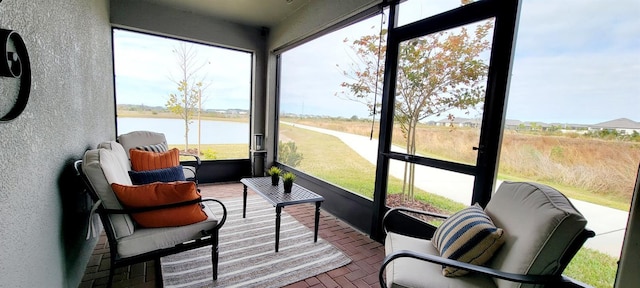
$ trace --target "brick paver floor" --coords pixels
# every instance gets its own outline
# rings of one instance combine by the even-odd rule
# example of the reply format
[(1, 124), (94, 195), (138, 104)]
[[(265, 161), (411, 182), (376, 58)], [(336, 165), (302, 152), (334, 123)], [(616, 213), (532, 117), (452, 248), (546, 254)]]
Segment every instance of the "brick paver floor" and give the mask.
[[(384, 247), (380, 244), (329, 213), (321, 210), (319, 236), (341, 250), (353, 260), (350, 264), (315, 276), (285, 287), (379, 287), (377, 276), (380, 265), (384, 257)], [(94, 287), (106, 287), (110, 264), (108, 244), (104, 233), (100, 237), (88, 264), (83, 278), (79, 287), (83, 288)], [(117, 269), (112, 287), (160, 287), (156, 281), (156, 268), (153, 261), (149, 261)], [(225, 184), (201, 184), (200, 187), (203, 197), (212, 197), (220, 199), (236, 197), (242, 197), (242, 183), (227, 183)], [(287, 206), (284, 210), (306, 226), (313, 230), (314, 220), (314, 204), (302, 204), (300, 205)]]

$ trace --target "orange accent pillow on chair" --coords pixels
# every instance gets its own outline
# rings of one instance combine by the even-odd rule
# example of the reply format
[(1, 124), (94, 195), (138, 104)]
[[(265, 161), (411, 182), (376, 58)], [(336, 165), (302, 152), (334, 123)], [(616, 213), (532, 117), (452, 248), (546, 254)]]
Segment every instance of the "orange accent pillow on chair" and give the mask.
[(132, 169), (135, 171), (143, 171), (154, 170), (173, 167), (180, 165), (179, 158), (179, 151), (176, 147), (165, 152), (154, 152), (139, 150), (133, 148), (129, 150), (130, 154), (130, 157)]
[[(164, 205), (178, 203), (198, 199), (201, 197), (195, 186), (195, 182), (187, 181), (167, 182), (169, 183), (158, 182), (142, 185), (123, 185), (115, 183), (111, 184), (112, 189), (121, 203), (128, 208), (140, 208)], [(208, 218), (206, 214), (202, 209), (199, 202), (189, 205), (146, 212), (136, 213), (131, 214), (132, 218), (141, 226), (149, 228), (168, 227), (183, 226), (203, 221)]]

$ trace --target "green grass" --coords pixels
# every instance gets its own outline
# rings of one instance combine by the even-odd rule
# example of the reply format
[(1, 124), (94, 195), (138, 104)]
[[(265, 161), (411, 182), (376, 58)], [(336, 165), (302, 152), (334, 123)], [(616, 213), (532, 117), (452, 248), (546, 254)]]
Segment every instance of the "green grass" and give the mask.
[[(280, 132), (288, 138), (294, 139), (299, 152), (303, 154), (303, 159), (300, 165), (296, 168), (306, 172), (318, 178), (322, 179), (367, 198), (372, 200), (375, 182), (375, 166), (362, 157), (336, 137), (326, 134), (293, 127), (286, 125), (280, 125)], [(452, 214), (466, 206), (440, 196), (416, 189), (416, 198), (432, 205), (447, 214)], [(390, 194), (399, 193), (402, 189), (402, 180), (391, 176), (388, 180), (388, 190)]]
[(617, 259), (603, 253), (587, 248), (583, 247), (576, 255), (565, 270), (564, 275), (598, 288), (613, 287), (617, 269)]
[[(355, 193), (371, 199), (373, 194), (375, 179), (375, 166), (364, 159), (336, 137), (286, 125), (280, 125), (280, 133), (288, 138), (295, 140), (299, 152), (303, 154), (304, 159), (298, 169)], [(573, 259), (565, 271), (564, 275), (596, 287), (613, 287), (617, 266), (615, 258), (591, 249), (583, 247)], [(441, 196), (416, 189), (415, 198), (441, 210), (443, 214), (452, 214), (466, 206)], [(402, 180), (392, 177), (389, 180), (388, 193), (397, 193), (401, 192)], [(511, 178), (507, 180), (519, 180)]]
[[(205, 155), (200, 155), (201, 160), (215, 160), (238, 159), (245, 159), (249, 158), (249, 149), (248, 144), (202, 144), (201, 148), (204, 154)], [(177, 148), (181, 150), (185, 149), (185, 145), (169, 145), (169, 148)], [(197, 144), (192, 144), (188, 146), (192, 149), (198, 147)], [(193, 160), (193, 158), (187, 157), (182, 157), (181, 160)], [(215, 158), (211, 157), (215, 155)]]
[(373, 197), (373, 193), (375, 181), (375, 166), (371, 164), (356, 153), (337, 138), (329, 135), (293, 127), (286, 125), (280, 125), (280, 133), (290, 139), (294, 139), (298, 148), (298, 152), (303, 154), (303, 159), (300, 165), (296, 168), (306, 172), (316, 177), (332, 183), (370, 199)]

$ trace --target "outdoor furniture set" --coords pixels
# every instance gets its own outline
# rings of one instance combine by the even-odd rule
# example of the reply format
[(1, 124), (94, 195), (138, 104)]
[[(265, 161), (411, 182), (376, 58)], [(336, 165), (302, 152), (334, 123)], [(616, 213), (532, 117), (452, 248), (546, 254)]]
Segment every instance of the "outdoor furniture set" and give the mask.
[[(595, 234), (586, 227), (586, 220), (563, 194), (548, 186), (533, 183), (503, 182), (485, 208), (475, 205), (466, 208), (449, 217), (405, 208), (393, 208), (384, 216), (383, 225), (386, 233), (385, 244), (386, 256), (379, 271), (380, 285), (385, 287), (581, 287), (578, 283), (561, 275), (564, 269), (586, 240)], [(197, 168), (201, 161), (197, 158), (197, 167), (184, 167), (179, 164), (177, 148), (169, 150), (163, 133), (138, 131), (119, 136), (119, 142), (107, 141), (99, 144), (98, 148), (86, 151), (82, 160), (76, 161), (75, 166), (95, 204), (93, 209), (100, 217), (110, 246), (111, 262), (108, 283), (110, 287), (116, 268), (144, 261), (157, 260), (161, 257), (208, 245), (212, 247), (213, 280), (217, 279), (218, 239), (220, 229), (226, 221), (227, 213), (225, 205), (219, 200), (201, 197), (197, 188)], [(246, 217), (247, 187), (251, 189), (275, 207), (276, 218), (275, 251), (279, 248), (280, 217), (283, 206), (305, 203), (315, 203), (315, 218), (314, 241), (317, 241), (320, 207), (323, 197), (295, 184), (291, 193), (284, 193), (282, 185), (272, 185), (270, 177), (243, 178), (243, 218)], [(421, 228), (391, 225), (391, 220), (406, 217), (407, 212), (421, 214), (444, 219), (438, 227), (421, 221)]]

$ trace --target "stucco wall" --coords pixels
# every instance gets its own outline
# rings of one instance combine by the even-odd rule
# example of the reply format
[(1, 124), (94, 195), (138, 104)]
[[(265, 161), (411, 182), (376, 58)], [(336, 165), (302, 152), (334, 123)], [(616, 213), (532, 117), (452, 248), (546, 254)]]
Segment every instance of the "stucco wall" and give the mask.
[[(111, 45), (111, 39), (107, 0), (39, 0), (33, 1), (5, 0), (0, 3), (0, 28), (18, 31), (25, 41), (31, 61), (32, 83), (30, 100), (23, 114), (11, 122), (0, 122), (0, 287), (77, 287), (96, 239), (84, 240), (86, 225), (86, 197), (82, 195), (71, 166), (73, 160), (80, 158), (85, 150), (106, 139), (113, 139), (115, 134)], [(16, 97), (17, 81), (7, 78), (0, 78), (0, 113), (5, 114)]]

